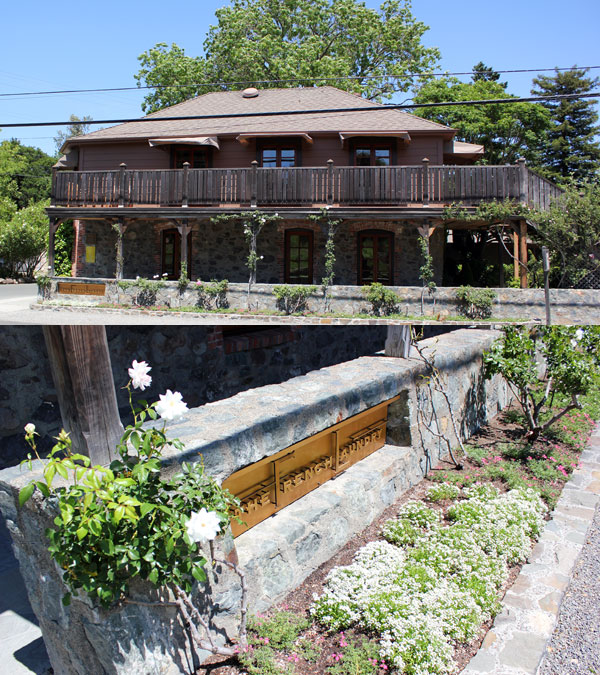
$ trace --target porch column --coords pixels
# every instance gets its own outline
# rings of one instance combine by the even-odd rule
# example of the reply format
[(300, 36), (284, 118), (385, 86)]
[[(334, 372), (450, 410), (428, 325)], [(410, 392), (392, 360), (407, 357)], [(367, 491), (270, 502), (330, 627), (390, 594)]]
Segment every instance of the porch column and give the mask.
[(115, 226), (117, 234), (116, 259), (116, 272), (115, 277), (118, 281), (123, 278), (124, 259), (124, 248), (123, 241), (124, 235), (127, 229), (127, 225), (123, 222), (116, 222)]
[(55, 236), (60, 220), (56, 218), (49, 218), (49, 233), (48, 256), (48, 276), (54, 276), (55, 272)]
[(63, 426), (72, 439), (74, 451), (89, 456), (93, 464), (109, 464), (115, 457), (115, 448), (124, 430), (119, 417), (105, 327), (92, 325), (72, 326), (60, 326), (44, 325), (43, 329), (53, 377), (60, 407)]
[(180, 235), (181, 239), (180, 271), (180, 275), (182, 276), (185, 268), (187, 278), (189, 278), (190, 271), (188, 268), (188, 236), (191, 230), (191, 226), (189, 225), (189, 221), (186, 219), (177, 224), (177, 229)]
[(527, 222), (524, 220), (519, 220), (519, 245), (520, 253), (519, 251), (520, 271), (520, 288), (528, 288), (528, 269), (527, 265), (528, 261), (527, 238)]

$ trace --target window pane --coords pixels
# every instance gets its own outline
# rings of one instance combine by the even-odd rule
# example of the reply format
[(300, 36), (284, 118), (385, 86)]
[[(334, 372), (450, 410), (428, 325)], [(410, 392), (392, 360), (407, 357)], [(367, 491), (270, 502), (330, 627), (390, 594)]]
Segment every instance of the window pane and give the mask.
[(380, 166), (389, 166), (391, 163), (390, 155), (391, 157), (390, 148), (380, 148), (375, 150), (375, 165)]
[(355, 153), (355, 162), (357, 166), (370, 166), (370, 148), (362, 148), (356, 148)]
[(262, 167), (277, 167), (277, 153), (276, 149), (262, 149)]
[(290, 235), (290, 240), (289, 238), (290, 244), (290, 249), (294, 248), (298, 248), (298, 247), (300, 243), (300, 235), (296, 234), (292, 234), (294, 235)]
[(296, 165), (296, 154), (295, 149), (283, 148), (280, 152), (280, 158), (281, 156), (280, 165), (282, 167), (292, 167)]

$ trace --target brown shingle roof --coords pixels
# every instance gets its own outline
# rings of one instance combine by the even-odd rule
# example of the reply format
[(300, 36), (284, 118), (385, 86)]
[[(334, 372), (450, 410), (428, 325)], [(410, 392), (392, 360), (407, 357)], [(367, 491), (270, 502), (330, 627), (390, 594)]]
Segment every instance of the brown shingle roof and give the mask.
[(212, 92), (156, 112), (146, 117), (157, 122), (130, 122), (97, 131), (77, 138), (75, 142), (120, 139), (143, 139), (158, 136), (228, 135), (232, 134), (270, 132), (299, 132), (310, 133), (323, 132), (382, 131), (435, 132), (453, 135), (453, 129), (421, 118), (406, 112), (382, 107), (380, 111), (354, 111), (327, 113), (312, 113), (261, 117), (191, 120), (169, 120), (169, 117), (195, 115), (242, 114), (252, 112), (264, 112), (324, 109), (369, 108), (380, 105), (354, 94), (329, 86), (315, 88), (263, 89), (255, 98), (244, 98), (241, 91)]

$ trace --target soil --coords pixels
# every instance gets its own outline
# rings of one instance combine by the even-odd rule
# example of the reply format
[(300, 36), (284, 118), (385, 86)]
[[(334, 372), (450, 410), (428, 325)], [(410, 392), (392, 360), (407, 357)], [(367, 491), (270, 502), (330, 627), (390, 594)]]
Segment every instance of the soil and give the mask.
[[(286, 609), (306, 617), (314, 594), (321, 595), (326, 576), (333, 567), (350, 564), (357, 550), (369, 542), (380, 538), (380, 532), (385, 521), (396, 516), (400, 506), (410, 500), (422, 500), (432, 484), (430, 480), (424, 478), (384, 511), (378, 519), (350, 540), (338, 553), (312, 573), (300, 586), (291, 592), (275, 609)], [(332, 654), (340, 651), (340, 633), (330, 634), (324, 629), (315, 624), (301, 635), (320, 648), (320, 657), (315, 663), (301, 659), (293, 663), (295, 675), (323, 675), (333, 663)], [(504, 410), (472, 437), (466, 445), (467, 451), (469, 446), (487, 447), (500, 443), (514, 442), (522, 438), (522, 427), (510, 421), (510, 415)], [(236, 659), (215, 656), (209, 658), (195, 675), (246, 675), (247, 671), (237, 663)], [(453, 658), (457, 664), (457, 672), (462, 671), (478, 650), (494, 620), (483, 625), (477, 638), (467, 645), (459, 645)], [(523, 565), (516, 565), (510, 569), (508, 578), (501, 592), (502, 597), (515, 581)], [(480, 467), (463, 457), (459, 471), (467, 475)], [(438, 471), (457, 470), (453, 463), (448, 459), (440, 462), (430, 475)], [(349, 630), (345, 631), (346, 639), (356, 637), (359, 645), (364, 634)], [(287, 654), (281, 654), (280, 666), (291, 665)], [(500, 481), (492, 483), (503, 492), (508, 488)], [(449, 502), (442, 502), (432, 507), (442, 509), (448, 506)], [(545, 441), (536, 441), (541, 446), (545, 445)], [(379, 673), (389, 672), (380, 669)]]

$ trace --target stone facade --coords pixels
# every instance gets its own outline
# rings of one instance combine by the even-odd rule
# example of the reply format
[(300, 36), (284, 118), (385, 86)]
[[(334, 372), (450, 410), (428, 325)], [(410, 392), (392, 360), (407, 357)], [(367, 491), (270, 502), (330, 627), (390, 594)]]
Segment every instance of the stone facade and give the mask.
[[(375, 356), (358, 359), (315, 371), (282, 383), (253, 389), (191, 410), (185, 419), (171, 426), (170, 434), (185, 442), (185, 452), (168, 451), (164, 471), (176, 470), (182, 460), (197, 461), (201, 455), (207, 470), (221, 481), (240, 468), (272, 454), (390, 398), (400, 397), (390, 410), (387, 446), (236, 539), (234, 545), (226, 536), (221, 544), (224, 554), (237, 557), (247, 572), (252, 612), (276, 602), (341, 547), (438, 461), (445, 446), (423, 426), (417, 413), (419, 403), (437, 408), (438, 428), (451, 436), (449, 414), (439, 394), (428, 392), (423, 380), (424, 366), (420, 360)], [(67, 609), (61, 605), (61, 574), (46, 552), (43, 533), (52, 516), (51, 506), (31, 500), (23, 510), (16, 507), (18, 489), (32, 478), (13, 468), (0, 472), (0, 507), (7, 521), (33, 608), (37, 615), (55, 672), (67, 675), (94, 673), (134, 674), (187, 672), (191, 659), (188, 644), (178, 620), (169, 610), (158, 610), (129, 604), (107, 611), (92, 607), (86, 599), (77, 597)], [(497, 335), (493, 332), (463, 330), (422, 342), (444, 378), (459, 425), (465, 436), (507, 403), (508, 393), (499, 379), (483, 382), (481, 353)], [(212, 612), (211, 622), (221, 640), (233, 629), (239, 587), (227, 576), (221, 582), (204, 588), (205, 595), (197, 601)], [(144, 588), (134, 590), (135, 597), (148, 597)]]
[[(119, 409), (126, 421), (129, 410), (126, 390), (127, 370), (133, 359), (146, 360), (152, 367), (153, 383), (146, 391), (148, 399), (155, 399), (168, 388), (179, 390), (190, 407), (198, 406), (210, 401), (231, 396), (244, 389), (282, 381), (309, 371), (383, 350), (386, 333), (386, 327), (307, 327), (263, 328), (249, 325), (243, 333), (237, 331), (231, 335), (217, 326), (162, 327), (140, 326), (107, 326), (107, 335)], [(23, 425), (34, 420), (41, 437), (43, 448), (51, 445), (62, 424), (41, 326), (2, 326), (0, 330), (0, 468), (17, 462), (24, 458), (28, 449), (23, 438)]]
[[(365, 230), (389, 231), (394, 233), (394, 284), (406, 285), (419, 283), (419, 268), (422, 264), (418, 242), (417, 224), (406, 221), (396, 222), (347, 220), (340, 225), (336, 237), (336, 281), (341, 284), (356, 284), (358, 280), (358, 233)], [(216, 226), (207, 219), (192, 221), (191, 258), (190, 278), (206, 280), (225, 278), (234, 283), (247, 282), (248, 274), (246, 263), (248, 248), (240, 222), (224, 222)], [(310, 221), (282, 221), (265, 225), (258, 237), (258, 255), (262, 256), (257, 269), (258, 283), (282, 283), (285, 277), (284, 258), (285, 230), (301, 228), (313, 231), (313, 277), (316, 284), (324, 275), (324, 257), (326, 234), (322, 227)], [(162, 274), (161, 263), (162, 233), (176, 226), (170, 221), (135, 220), (127, 223), (127, 229), (124, 235), (124, 278), (140, 276), (150, 278)], [(75, 266), (79, 277), (102, 278), (114, 278), (117, 235), (108, 222), (98, 220), (88, 220), (79, 222)], [(442, 283), (445, 234), (442, 227), (432, 233), (430, 248), (436, 272), (436, 283)], [(94, 242), (96, 249), (96, 260), (93, 264), (85, 261), (85, 241)]]

